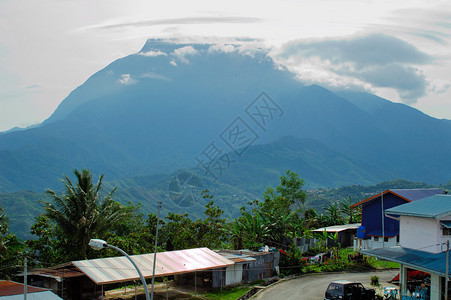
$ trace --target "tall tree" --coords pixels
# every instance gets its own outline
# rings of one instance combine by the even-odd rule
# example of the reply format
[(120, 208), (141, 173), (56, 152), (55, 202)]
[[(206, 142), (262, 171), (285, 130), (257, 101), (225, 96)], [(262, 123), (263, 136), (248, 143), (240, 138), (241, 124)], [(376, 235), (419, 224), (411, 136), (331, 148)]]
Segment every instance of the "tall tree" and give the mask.
[(77, 181), (75, 185), (72, 182), (66, 175), (62, 180), (65, 186), (65, 193), (60, 196), (51, 190), (47, 190), (47, 194), (52, 197), (52, 203), (48, 202), (44, 202), (45, 216), (58, 227), (61, 232), (63, 238), (72, 249), (78, 249), (73, 254), (72, 259), (86, 259), (88, 244), (91, 238), (100, 237), (109, 230), (114, 230), (116, 224), (130, 217), (132, 212), (124, 206), (116, 202), (112, 199), (112, 195), (116, 189), (110, 192), (103, 198), (99, 193), (102, 187), (103, 174), (100, 176), (96, 184), (93, 183), (92, 173), (84, 168), (82, 171), (74, 170)]
[[(263, 201), (254, 200), (248, 204), (253, 205), (251, 214), (242, 209), (242, 216), (240, 219), (247, 222), (241, 222), (244, 224), (249, 224), (258, 225), (249, 228), (264, 229), (265, 243), (272, 246), (287, 248), (291, 238), (299, 232), (302, 226), (299, 215), (304, 209), (305, 198), (305, 194), (302, 189), (304, 182), (297, 174), (291, 171), (287, 171), (286, 174), (280, 177), (280, 185), (275, 188), (268, 187), (263, 195)], [(249, 234), (251, 231), (244, 231), (244, 234)], [(243, 230), (246, 227), (242, 226)]]
[(306, 195), (302, 188), (304, 185), (304, 180), (300, 178), (298, 174), (290, 170), (288, 170), (285, 175), (280, 176), (280, 185), (276, 187), (276, 191), (280, 194), (281, 197), (288, 199), (291, 204), (296, 206), (298, 210), (304, 211), (305, 207)]
[(348, 218), (347, 221), (350, 224), (360, 221), (360, 217), (359, 210), (357, 209), (352, 208), (353, 202), (350, 195), (348, 198), (344, 198), (340, 203), (340, 212), (342, 213)]
[(327, 207), (323, 207), (324, 211), (325, 211), (325, 215), (327, 222), (327, 226), (344, 224), (346, 222), (345, 221), (341, 213), (340, 207), (338, 202), (330, 203)]
[(15, 234), (9, 232), (8, 227), (8, 219), (2, 208), (0, 206), (0, 279), (10, 279), (11, 276), (18, 271), (18, 268), (22, 262), (23, 256), (24, 244), (18, 240)]

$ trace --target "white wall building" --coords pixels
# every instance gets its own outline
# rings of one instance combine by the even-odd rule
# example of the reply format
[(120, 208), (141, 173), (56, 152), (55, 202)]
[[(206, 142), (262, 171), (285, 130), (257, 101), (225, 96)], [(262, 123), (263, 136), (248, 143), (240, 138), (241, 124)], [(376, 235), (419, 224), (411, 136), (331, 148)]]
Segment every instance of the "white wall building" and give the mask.
[(446, 269), (446, 253), (442, 251), (446, 248), (446, 244), (451, 238), (451, 195), (436, 195), (385, 210), (385, 214), (398, 219), (400, 223), (400, 237), (399, 246), (379, 249), (361, 250), (362, 254), (373, 256), (383, 260), (392, 261), (400, 263), (400, 293), (404, 295), (407, 291), (407, 269), (420, 270), (431, 274), (430, 295), (430, 300), (443, 300), (446, 290), (446, 270), (450, 274), (450, 268)]

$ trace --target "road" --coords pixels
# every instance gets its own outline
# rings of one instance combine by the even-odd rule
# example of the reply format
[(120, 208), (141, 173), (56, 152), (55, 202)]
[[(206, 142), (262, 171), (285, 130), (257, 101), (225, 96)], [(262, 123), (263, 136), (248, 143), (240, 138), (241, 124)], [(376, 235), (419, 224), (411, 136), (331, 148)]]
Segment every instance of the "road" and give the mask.
[(251, 299), (254, 300), (288, 300), (292, 299), (301, 300), (324, 300), (325, 291), (331, 281), (338, 280), (348, 280), (360, 282), (366, 287), (370, 287), (370, 277), (374, 275), (379, 276), (379, 281), (383, 287), (396, 285), (389, 284), (388, 281), (394, 278), (398, 273), (397, 269), (390, 270), (355, 273), (339, 273), (331, 274), (329, 273), (308, 275), (289, 280), (284, 281), (267, 288)]

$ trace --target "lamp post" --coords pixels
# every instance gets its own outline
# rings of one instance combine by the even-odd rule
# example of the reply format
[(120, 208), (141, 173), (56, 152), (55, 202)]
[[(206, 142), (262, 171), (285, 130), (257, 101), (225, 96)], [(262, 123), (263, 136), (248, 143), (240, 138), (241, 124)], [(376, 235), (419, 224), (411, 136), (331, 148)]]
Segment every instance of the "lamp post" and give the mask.
[(158, 209), (156, 227), (155, 242), (154, 253), (153, 268), (151, 286), (151, 300), (155, 299), (154, 298), (154, 282), (155, 274), (156, 258), (157, 250), (158, 234), (158, 230), (159, 220), (160, 210), (163, 203), (160, 200), (158, 203)]
[(119, 248), (109, 244), (105, 241), (100, 239), (91, 239), (89, 243), (89, 246), (95, 250), (100, 250), (108, 247), (114, 249), (118, 251), (126, 257), (132, 264), (135, 268), (139, 275), (143, 284), (147, 300), (151, 300), (150, 299), (148, 288), (145, 280), (141, 272), (138, 267), (131, 258), (126, 252)]

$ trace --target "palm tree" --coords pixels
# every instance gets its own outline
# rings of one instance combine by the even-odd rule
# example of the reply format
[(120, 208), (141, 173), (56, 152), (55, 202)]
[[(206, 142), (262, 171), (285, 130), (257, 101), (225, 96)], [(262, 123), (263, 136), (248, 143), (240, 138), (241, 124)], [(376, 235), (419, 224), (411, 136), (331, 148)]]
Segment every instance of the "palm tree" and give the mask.
[(340, 211), (338, 202), (335, 202), (330, 204), (326, 207), (322, 207), (325, 211), (326, 216), (328, 220), (328, 225), (336, 225), (343, 224), (344, 222), (343, 218)]
[(81, 171), (73, 170), (78, 182), (74, 185), (66, 175), (62, 180), (66, 189), (64, 194), (60, 196), (50, 189), (46, 191), (53, 199), (53, 203), (44, 202), (45, 216), (58, 227), (61, 232), (63, 238), (76, 250), (73, 259), (86, 259), (87, 248), (90, 239), (102, 234), (108, 230), (112, 230), (116, 224), (124, 220), (130, 216), (131, 211), (113, 200), (112, 195), (116, 188), (105, 197), (100, 197), (99, 192), (102, 186), (103, 175), (100, 176), (98, 181), (95, 185), (92, 180), (92, 173), (84, 169)]
[(351, 196), (348, 196), (348, 199), (343, 199), (340, 203), (340, 212), (347, 216), (348, 218), (348, 223), (351, 224), (359, 220), (359, 211), (351, 207), (353, 205), (353, 201), (351, 200)]

